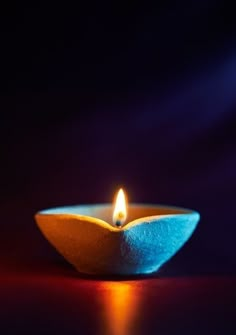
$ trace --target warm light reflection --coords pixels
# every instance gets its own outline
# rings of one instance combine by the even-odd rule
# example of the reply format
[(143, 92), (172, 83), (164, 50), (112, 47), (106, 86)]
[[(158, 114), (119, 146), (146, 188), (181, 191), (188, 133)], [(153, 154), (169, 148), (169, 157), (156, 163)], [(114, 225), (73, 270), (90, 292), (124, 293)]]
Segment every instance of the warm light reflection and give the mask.
[(117, 225), (117, 226), (121, 226), (125, 221), (127, 217), (126, 200), (125, 194), (123, 190), (124, 189), (120, 189), (118, 193), (116, 198), (114, 211), (113, 214), (113, 223)]
[(102, 282), (101, 285), (102, 290), (102, 294), (101, 294), (103, 302), (106, 315), (106, 327), (108, 331), (107, 333), (111, 335), (129, 335), (133, 333), (136, 323), (135, 317), (139, 306), (137, 299), (138, 295), (136, 291), (137, 289), (136, 285), (134, 284), (118, 282)]

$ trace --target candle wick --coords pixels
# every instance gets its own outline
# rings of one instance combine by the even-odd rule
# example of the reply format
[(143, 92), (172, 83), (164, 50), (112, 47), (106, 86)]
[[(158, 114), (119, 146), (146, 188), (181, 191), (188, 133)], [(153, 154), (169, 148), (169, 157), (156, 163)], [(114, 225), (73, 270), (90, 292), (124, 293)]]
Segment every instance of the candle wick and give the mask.
[(121, 227), (121, 221), (119, 220), (118, 219), (115, 223), (115, 224), (117, 227)]

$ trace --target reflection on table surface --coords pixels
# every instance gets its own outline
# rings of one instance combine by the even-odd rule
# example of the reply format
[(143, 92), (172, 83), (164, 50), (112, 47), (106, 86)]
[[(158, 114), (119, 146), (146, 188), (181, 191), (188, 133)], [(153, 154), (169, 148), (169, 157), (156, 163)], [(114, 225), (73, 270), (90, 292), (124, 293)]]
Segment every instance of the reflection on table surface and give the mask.
[(10, 333), (29, 334), (69, 334), (128, 335), (155, 334), (166, 335), (225, 334), (230, 335), (236, 333), (235, 315), (236, 305), (236, 277), (218, 277), (220, 276), (196, 277), (152, 278), (125, 280), (101, 280), (82, 277), (71, 271), (66, 274), (57, 273), (34, 272), (30, 271), (22, 273), (1, 273), (0, 280), (0, 296), (1, 330), (2, 334)]
[[(100, 297), (103, 306), (104, 316), (104, 321), (106, 329), (108, 334), (115, 335), (119, 335), (132, 334), (132, 329), (136, 322), (136, 318), (138, 314), (139, 304), (141, 296), (138, 293), (138, 284), (134, 282), (133, 283), (125, 282), (102, 282), (99, 284), (101, 292)], [(101, 332), (102, 335), (102, 329)]]

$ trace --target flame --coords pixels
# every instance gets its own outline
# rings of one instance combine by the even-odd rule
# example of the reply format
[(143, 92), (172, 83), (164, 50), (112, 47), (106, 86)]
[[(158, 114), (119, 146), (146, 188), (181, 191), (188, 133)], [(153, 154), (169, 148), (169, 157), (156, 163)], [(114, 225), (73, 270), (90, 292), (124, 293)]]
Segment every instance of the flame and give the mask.
[(114, 211), (113, 214), (113, 221), (117, 226), (121, 226), (125, 221), (127, 217), (126, 201), (126, 197), (124, 192), (122, 188), (121, 188), (118, 193), (116, 198)]

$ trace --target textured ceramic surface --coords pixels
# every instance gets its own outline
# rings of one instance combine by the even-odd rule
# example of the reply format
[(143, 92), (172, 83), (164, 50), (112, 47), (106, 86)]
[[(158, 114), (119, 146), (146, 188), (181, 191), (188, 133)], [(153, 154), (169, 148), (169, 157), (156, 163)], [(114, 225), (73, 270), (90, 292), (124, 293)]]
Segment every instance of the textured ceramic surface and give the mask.
[(65, 259), (73, 265), (80, 272), (90, 274), (119, 274), (123, 275), (151, 273), (158, 270), (162, 264), (169, 260), (183, 245), (191, 236), (199, 220), (200, 216), (197, 212), (185, 209), (172, 207), (136, 204), (138, 205), (130, 204), (129, 207), (128, 223), (120, 228), (114, 226), (111, 222), (113, 207), (110, 205), (86, 205), (55, 208), (41, 211), (37, 213), (35, 217), (38, 225), (43, 234)]

